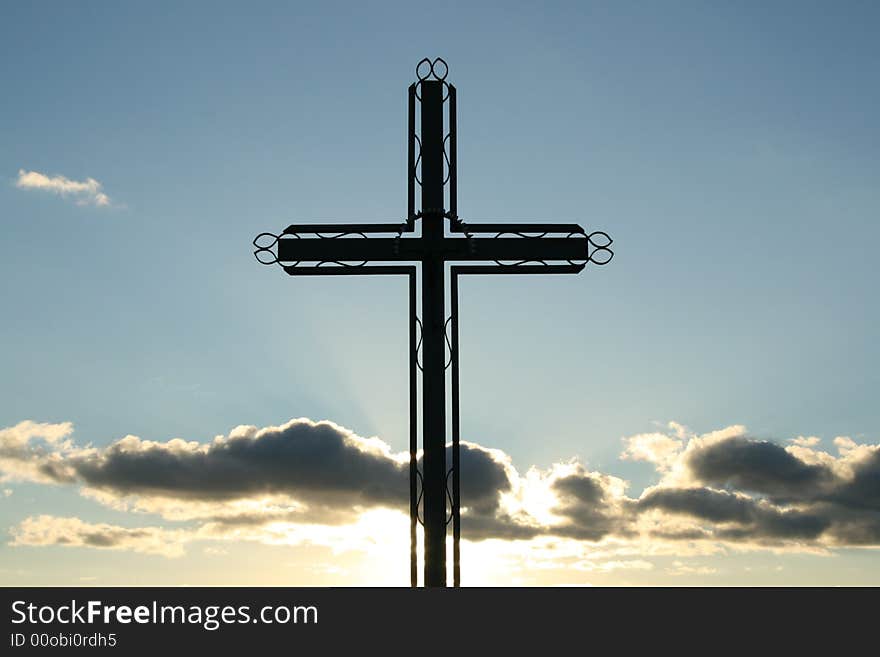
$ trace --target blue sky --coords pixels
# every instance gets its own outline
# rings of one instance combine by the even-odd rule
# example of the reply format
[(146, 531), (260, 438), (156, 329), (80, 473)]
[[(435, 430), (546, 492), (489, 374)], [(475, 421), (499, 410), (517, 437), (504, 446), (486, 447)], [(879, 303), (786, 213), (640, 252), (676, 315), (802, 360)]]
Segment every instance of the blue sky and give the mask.
[[(459, 214), (466, 220), (569, 220), (613, 234), (615, 261), (576, 277), (471, 278), (462, 283), (462, 431), (466, 439), (505, 451), (522, 472), (577, 458), (588, 467), (630, 480), (632, 496), (659, 479), (651, 464), (619, 458), (627, 438), (680, 422), (696, 435), (744, 424), (750, 437), (782, 444), (798, 436), (818, 436), (829, 451), (835, 436), (875, 444), (880, 436), (875, 246), (880, 236), (877, 8), (873, 3), (451, 3), (436, 7), (409, 3), (91, 3), (4, 6), (0, 23), (0, 198), (2, 290), (0, 428), (22, 422), (73, 423), (77, 442), (104, 446), (128, 434), (158, 442), (177, 437), (204, 443), (240, 424), (269, 427), (297, 417), (332, 420), (361, 436), (380, 436), (395, 452), (406, 448), (406, 298), (404, 281), (293, 279), (253, 261), (253, 235), (298, 221), (397, 221), (405, 212), (405, 91), (422, 56), (444, 56), (459, 94)], [(122, 524), (136, 522), (56, 488), (14, 481), (0, 508), (0, 524), (10, 529), (35, 514), (73, 515)], [(76, 198), (16, 186), (20, 170), (98, 182), (110, 205), (76, 205)], [(58, 548), (3, 547), (4, 561), (30, 563)]]

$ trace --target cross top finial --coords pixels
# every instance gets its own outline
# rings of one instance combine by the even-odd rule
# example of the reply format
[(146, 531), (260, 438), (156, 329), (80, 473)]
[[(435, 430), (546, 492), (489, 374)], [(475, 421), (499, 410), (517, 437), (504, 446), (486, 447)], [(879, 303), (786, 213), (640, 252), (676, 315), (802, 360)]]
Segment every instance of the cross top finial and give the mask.
[(448, 66), (444, 59), (437, 57), (433, 61), (428, 58), (424, 58), (416, 65), (416, 74), (419, 81), (421, 82), (429, 80), (445, 81), (449, 71)]

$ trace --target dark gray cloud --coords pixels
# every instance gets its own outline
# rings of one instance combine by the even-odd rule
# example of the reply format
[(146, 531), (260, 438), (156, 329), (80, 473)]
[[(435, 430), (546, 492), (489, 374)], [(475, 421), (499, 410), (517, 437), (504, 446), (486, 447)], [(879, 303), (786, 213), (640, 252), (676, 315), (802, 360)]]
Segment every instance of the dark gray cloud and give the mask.
[[(821, 463), (805, 461), (776, 443), (739, 436), (735, 436), (691, 449), (682, 457), (693, 479), (707, 487), (689, 488), (656, 489), (643, 496), (639, 503), (640, 509), (657, 508), (717, 523), (729, 523), (715, 530), (714, 535), (725, 540), (744, 541), (806, 541), (822, 539), (831, 544), (846, 545), (880, 545), (880, 451), (870, 450), (850, 463), (850, 471)], [(723, 487), (723, 492), (708, 487)]]
[(524, 524), (504, 513), (490, 514), (484, 514), (468, 512), (462, 515), (462, 536), (475, 541), (490, 539), (525, 540), (548, 534), (547, 528), (536, 525)]
[[(468, 442), (461, 445), (463, 535), (469, 539), (526, 539), (547, 535), (596, 542), (606, 537), (629, 538), (641, 533), (670, 541), (709, 540), (766, 544), (880, 545), (880, 453), (869, 448), (854, 451), (844, 467), (829, 454), (819, 458), (769, 442), (735, 435), (723, 439), (697, 440), (677, 455), (676, 470), (683, 478), (669, 477), (637, 498), (626, 497), (619, 479), (568, 465), (539, 474), (556, 500), (550, 512), (559, 520), (547, 525), (516, 505), (526, 482), (501, 453)], [(158, 443), (127, 437), (104, 448), (79, 448), (65, 439), (71, 428), (31, 423), (0, 432), (0, 469), (39, 481), (82, 484), (104, 503), (135, 499), (134, 508), (154, 512), (170, 519), (197, 521), (217, 532), (281, 522), (338, 525), (353, 521), (366, 507), (408, 509), (408, 460), (392, 453), (381, 440), (364, 439), (333, 423), (298, 420), (273, 428), (244, 427), (209, 443), (176, 441)], [(127, 529), (125, 534), (87, 533), (79, 528), (76, 543), (86, 545), (139, 543), (154, 551), (152, 539)], [(57, 437), (32, 445), (30, 437), (54, 430)], [(269, 503), (234, 505), (267, 496)], [(512, 508), (501, 503), (504, 494), (511, 494)], [(58, 533), (59, 540), (71, 534)]]
[(691, 452), (687, 457), (687, 464), (696, 479), (709, 486), (728, 488), (767, 495), (781, 500), (814, 498), (818, 493), (834, 482), (835, 477), (828, 467), (806, 463), (775, 443), (750, 439), (743, 437), (732, 437)]
[(880, 511), (880, 451), (874, 453), (853, 468), (853, 478), (840, 484), (836, 489), (826, 496), (829, 501), (853, 509), (868, 511)]
[(606, 485), (599, 477), (580, 468), (576, 473), (558, 479), (552, 484), (559, 501), (553, 512), (569, 521), (565, 524), (554, 528), (554, 534), (565, 537), (583, 540), (597, 541), (610, 534), (623, 535), (627, 533), (624, 526), (626, 520), (612, 500)]
[[(402, 461), (369, 441), (363, 440), (332, 423), (296, 421), (282, 427), (242, 433), (206, 445), (141, 442), (128, 439), (119, 441), (100, 451), (71, 456), (62, 466), (47, 461), (40, 470), (60, 483), (78, 480), (92, 488), (110, 490), (122, 495), (161, 496), (184, 500), (221, 501), (270, 494), (283, 494), (319, 505), (374, 506), (404, 507), (408, 505), (408, 461)], [(504, 466), (491, 452), (473, 444), (463, 443), (461, 451), (462, 504), (478, 514), (493, 514), (498, 506), (499, 495), (511, 489), (511, 482)], [(448, 465), (452, 464), (451, 447), (447, 454)]]
[(289, 494), (302, 499), (329, 502), (333, 498), (344, 499), (348, 505), (401, 505), (405, 499), (407, 483), (405, 466), (333, 424), (302, 421), (290, 423), (282, 427), (233, 435), (229, 438), (196, 448), (164, 443), (145, 443), (117, 442), (98, 454), (79, 457), (72, 460), (72, 465), (79, 478), (90, 487), (112, 490), (121, 494), (168, 496), (181, 499), (218, 500), (244, 498), (264, 494)]
[[(259, 431), (250, 428), (209, 444), (176, 442), (156, 443), (127, 438), (98, 451), (82, 451), (60, 462), (44, 462), (40, 472), (60, 484), (78, 481), (91, 488), (124, 496), (152, 496), (192, 502), (220, 502), (264, 495), (285, 495), (307, 504), (308, 508), (258, 510), (205, 517), (206, 521), (229, 526), (251, 526), (280, 521), (337, 524), (350, 521), (359, 508), (374, 507), (408, 508), (409, 462), (393, 455), (376, 441), (365, 440), (332, 423), (302, 420)], [(467, 508), (465, 524), (481, 536), (535, 533), (499, 516), (499, 497), (513, 486), (506, 466), (490, 451), (470, 443), (461, 444), (461, 486), (462, 506)], [(452, 466), (451, 446), (447, 453), (447, 464)]]
[[(460, 482), (462, 506), (467, 507), (472, 515), (495, 515), (499, 507), (499, 496), (513, 488), (510, 476), (503, 463), (499, 462), (490, 451), (470, 443), (462, 443), (460, 452), (461, 468)], [(452, 450), (449, 446), (446, 457), (448, 469), (452, 463)]]
[(664, 489), (652, 489), (638, 501), (638, 510), (658, 509), (671, 513), (689, 516), (716, 524), (715, 536), (727, 540), (744, 541), (789, 540), (812, 540), (817, 538), (831, 526), (831, 520), (820, 513), (795, 509), (781, 509), (764, 500), (758, 500), (724, 491), (718, 491), (704, 488)]
[(880, 512), (861, 510), (856, 511), (837, 505), (830, 505), (819, 505), (818, 509), (827, 515), (833, 524), (832, 529), (829, 533), (833, 543), (842, 546), (880, 546)]
[(735, 522), (744, 524), (752, 521), (754, 510), (754, 500), (740, 497), (730, 493), (703, 488), (660, 488), (651, 490), (638, 501), (638, 511), (660, 509), (668, 512), (687, 515), (717, 523)]

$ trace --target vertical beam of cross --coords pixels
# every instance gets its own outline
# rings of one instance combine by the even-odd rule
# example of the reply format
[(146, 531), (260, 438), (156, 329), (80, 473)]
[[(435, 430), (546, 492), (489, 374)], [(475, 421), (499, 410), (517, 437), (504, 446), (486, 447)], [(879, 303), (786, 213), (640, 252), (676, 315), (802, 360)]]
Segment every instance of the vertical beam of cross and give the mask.
[[(424, 524), (424, 585), (432, 587), (446, 586), (446, 539), (450, 520), (453, 534), (453, 585), (460, 585), (461, 498), (460, 493), (459, 341), (458, 276), (473, 274), (577, 274), (590, 262), (604, 266), (612, 257), (610, 236), (600, 230), (587, 234), (580, 225), (569, 223), (463, 223), (457, 215), (457, 182), (456, 89), (445, 81), (447, 71), (445, 61), (424, 59), (417, 68), (418, 82), (409, 86), (408, 123), (407, 219), (402, 223), (346, 224), (305, 224), (288, 226), (280, 235), (263, 233), (254, 240), (256, 258), (263, 264), (280, 263), (287, 274), (298, 276), (323, 275), (407, 275), (409, 280), (410, 331), (410, 574), (413, 587), (418, 584), (417, 523)], [(451, 351), (452, 381), (452, 468), (446, 469), (446, 345)], [(422, 410), (423, 458), (420, 472), (417, 457), (417, 394), (416, 369), (421, 367), (423, 375)], [(457, 261), (490, 263), (451, 266), (451, 340), (446, 335), (445, 264)], [(369, 262), (414, 262), (421, 265), (421, 323), (416, 316), (417, 280), (415, 265), (374, 265)], [(416, 325), (421, 324), (422, 360), (419, 364)], [(402, 234), (414, 232), (417, 219), (421, 219), (421, 236), (404, 238)], [(449, 131), (444, 135), (444, 106), (449, 110)], [(416, 100), (420, 105), (419, 135), (416, 135)], [(395, 237), (369, 238), (374, 233), (396, 233)], [(420, 189), (420, 211), (416, 211), (415, 196)], [(314, 234), (318, 239), (300, 239), (303, 234)], [(451, 513), (447, 515), (447, 498), (452, 504)], [(494, 237), (479, 236), (494, 232)]]
[(444, 238), (444, 177), (443, 84), (439, 81), (426, 81), (421, 84), (421, 162), (422, 238), (425, 243), (426, 254), (422, 262), (422, 298), (423, 436), (424, 454), (423, 458), (425, 551), (425, 586), (446, 586), (446, 509), (447, 487), (446, 452), (445, 310), (445, 263), (440, 247)]

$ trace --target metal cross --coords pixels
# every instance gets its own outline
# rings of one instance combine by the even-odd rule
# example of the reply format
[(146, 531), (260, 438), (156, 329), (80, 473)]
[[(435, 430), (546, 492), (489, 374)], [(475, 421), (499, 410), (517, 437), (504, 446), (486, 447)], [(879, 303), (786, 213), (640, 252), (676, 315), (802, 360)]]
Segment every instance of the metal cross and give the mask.
[[(456, 87), (446, 82), (449, 67), (439, 59), (424, 59), (415, 67), (418, 80), (408, 88), (408, 209), (406, 222), (363, 224), (304, 224), (288, 226), (280, 235), (262, 233), (254, 239), (255, 255), (262, 264), (280, 264), (286, 273), (295, 276), (326, 275), (405, 275), (409, 277), (410, 339), (410, 571), (412, 587), (418, 585), (417, 522), (424, 525), (424, 586), (446, 587), (446, 541), (448, 526), (452, 521), (454, 586), (460, 586), (460, 507), (458, 301), (458, 276), (473, 274), (577, 274), (590, 262), (603, 266), (612, 259), (611, 239), (604, 231), (587, 232), (575, 223), (464, 223), (457, 214), (457, 176)], [(452, 466), (447, 468), (446, 423), (446, 369), (451, 366)], [(422, 370), (423, 454), (421, 469), (417, 452), (417, 369)], [(447, 262), (482, 263), (450, 266), (451, 316), (445, 316), (445, 271)], [(417, 264), (421, 264), (421, 320), (417, 314)], [(416, 221), (421, 220), (421, 236), (403, 237), (416, 231)], [(420, 211), (416, 211), (416, 194), (420, 192)], [(444, 133), (444, 117), (448, 122), (448, 131)], [(452, 507), (447, 512), (447, 497)]]

